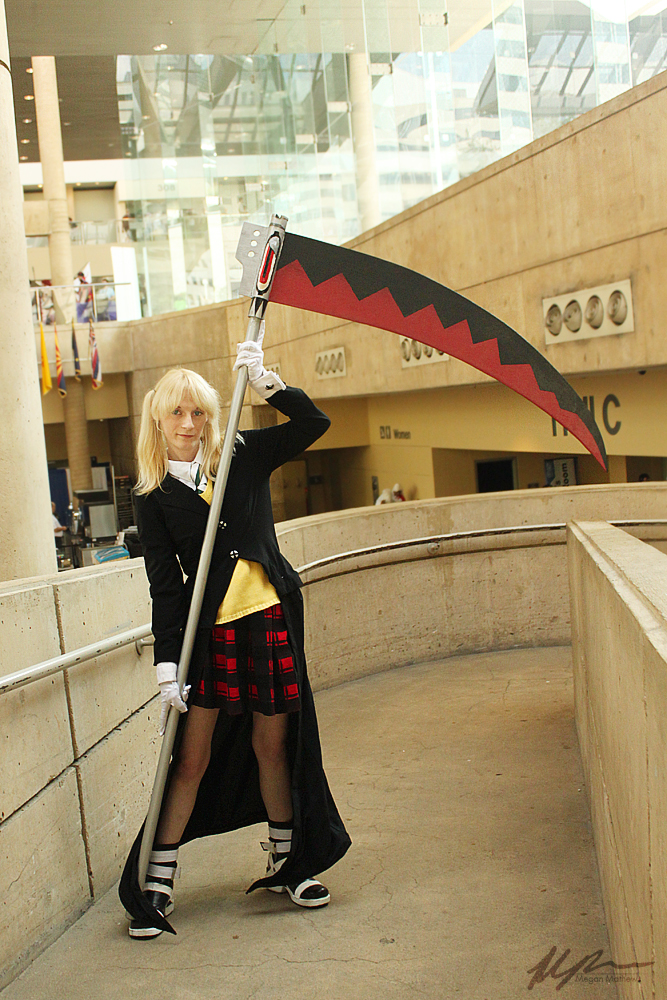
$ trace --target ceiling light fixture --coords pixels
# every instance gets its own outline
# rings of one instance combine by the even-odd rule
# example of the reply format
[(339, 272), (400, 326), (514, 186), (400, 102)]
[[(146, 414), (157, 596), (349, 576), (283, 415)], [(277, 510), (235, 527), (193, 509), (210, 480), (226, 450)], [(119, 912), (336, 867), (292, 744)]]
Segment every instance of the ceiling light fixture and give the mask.
[(64, 127), (65, 126), (70, 126), (71, 124), (71, 122), (67, 121), (62, 123)]
[(27, 67), (25, 72), (32, 75), (33, 73), (33, 68), (31, 67)]
[(33, 119), (29, 118), (25, 118), (21, 121), (26, 124), (29, 124), (33, 122)]
[(24, 100), (29, 101), (33, 101), (35, 96), (27, 94), (29, 95), (24, 95)]
[(21, 144), (29, 144), (30, 142), (30, 140), (25, 138), (20, 140)]
[(20, 161), (26, 161), (28, 160), (28, 156), (26, 155), (22, 155), (19, 157)]
[(153, 50), (157, 52), (165, 51), (168, 47), (166, 43), (160, 43), (153, 46)]

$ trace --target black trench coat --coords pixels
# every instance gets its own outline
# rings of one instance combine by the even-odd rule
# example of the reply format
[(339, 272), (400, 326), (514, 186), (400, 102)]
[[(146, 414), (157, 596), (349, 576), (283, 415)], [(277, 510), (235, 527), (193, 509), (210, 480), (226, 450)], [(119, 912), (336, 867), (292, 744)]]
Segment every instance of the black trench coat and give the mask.
[[(294, 824), (291, 852), (278, 874), (256, 880), (247, 891), (272, 885), (293, 884), (323, 872), (342, 857), (351, 843), (330, 792), (322, 763), (317, 721), (304, 652), (303, 603), (300, 578), (278, 549), (272, 515), (269, 482), (271, 472), (301, 452), (325, 432), (331, 422), (300, 389), (288, 387), (272, 395), (268, 402), (291, 419), (285, 424), (242, 432), (243, 441), (235, 446), (187, 681), (196, 690), (209, 649), (211, 631), (238, 558), (261, 563), (281, 600), (299, 682), (302, 710), (289, 714), (287, 746), (291, 769)], [(137, 498), (137, 518), (153, 605), (154, 662), (178, 661), (202, 543), (210, 506), (198, 494), (168, 474), (158, 490)], [(213, 737), (211, 760), (200, 785), (196, 802), (180, 843), (268, 820), (259, 789), (259, 771), (251, 743), (252, 713), (229, 717), (223, 710), (219, 713)], [(118, 891), (126, 910), (137, 919), (148, 917), (158, 926), (173, 932), (171, 925), (148, 903), (139, 886), (138, 862), (143, 826), (127, 858)], [(186, 712), (180, 716), (167, 789), (187, 718)]]

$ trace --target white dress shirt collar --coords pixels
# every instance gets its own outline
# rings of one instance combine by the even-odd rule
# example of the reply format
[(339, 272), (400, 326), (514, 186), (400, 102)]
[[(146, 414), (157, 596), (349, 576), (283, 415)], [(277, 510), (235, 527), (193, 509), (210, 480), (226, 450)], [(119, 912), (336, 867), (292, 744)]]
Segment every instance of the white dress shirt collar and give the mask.
[[(168, 460), (168, 468), (171, 475), (193, 490), (197, 489), (195, 481), (198, 469), (203, 460), (203, 454), (201, 444), (193, 462), (187, 462)], [(199, 485), (199, 490), (203, 491), (207, 483), (207, 479), (202, 469)]]

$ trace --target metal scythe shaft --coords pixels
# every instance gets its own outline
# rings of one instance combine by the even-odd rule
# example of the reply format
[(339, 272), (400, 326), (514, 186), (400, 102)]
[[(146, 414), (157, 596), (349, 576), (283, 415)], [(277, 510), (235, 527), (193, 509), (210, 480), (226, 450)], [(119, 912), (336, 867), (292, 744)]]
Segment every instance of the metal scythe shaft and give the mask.
[[(224, 497), (248, 378), (248, 369), (244, 366), (238, 372), (233, 391), (225, 434), (190, 605), (177, 672), (178, 689), (182, 690), (186, 680), (195, 638)], [(246, 336), (246, 341), (257, 341), (285, 231), (286, 219), (275, 215), (269, 227), (265, 247), (250, 252), (249, 256), (257, 256), (259, 266), (250, 308)], [(145, 884), (148, 865), (159, 817), (180, 714), (175, 708), (170, 707), (149, 806), (145, 822), (139, 858), (139, 882), (142, 890)]]

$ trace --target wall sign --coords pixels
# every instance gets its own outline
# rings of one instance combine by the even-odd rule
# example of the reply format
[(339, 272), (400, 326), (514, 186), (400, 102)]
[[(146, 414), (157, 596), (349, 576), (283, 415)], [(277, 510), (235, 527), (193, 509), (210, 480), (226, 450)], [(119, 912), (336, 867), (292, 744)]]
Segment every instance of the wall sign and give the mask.
[(564, 458), (550, 459), (544, 461), (546, 484), (549, 487), (556, 487), (577, 485), (575, 458)]
[(390, 425), (380, 425), (380, 438), (383, 440), (398, 439), (411, 439), (411, 432), (394, 428), (392, 433), (392, 429)]
[[(618, 418), (618, 414), (621, 404), (617, 396), (613, 393), (608, 393), (603, 400), (601, 411), (602, 415), (602, 421), (605, 431), (610, 435), (616, 435), (620, 430), (622, 426), (622, 421)], [(592, 395), (582, 397), (585, 404), (591, 412), (594, 419), (596, 419), (596, 404), (595, 397)], [(552, 418), (552, 436), (557, 436), (560, 425)], [(566, 428), (561, 428), (564, 436), (568, 436), (569, 433)]]

